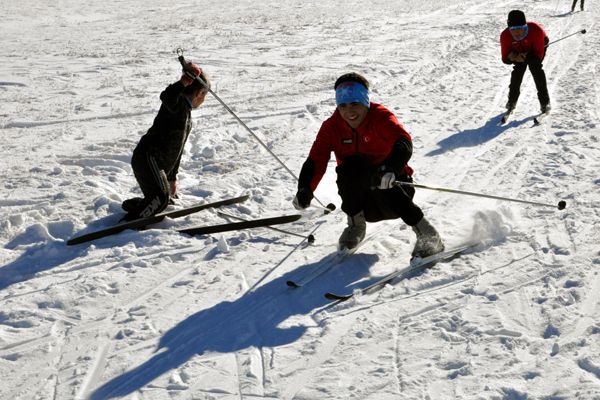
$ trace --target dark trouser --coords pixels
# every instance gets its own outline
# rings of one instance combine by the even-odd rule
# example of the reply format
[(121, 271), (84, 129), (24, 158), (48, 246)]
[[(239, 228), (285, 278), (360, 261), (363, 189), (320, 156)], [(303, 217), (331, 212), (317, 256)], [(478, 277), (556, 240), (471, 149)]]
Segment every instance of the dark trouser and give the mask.
[(150, 152), (137, 148), (135, 148), (132, 158), (132, 166), (135, 177), (144, 195), (144, 199), (136, 209), (130, 212), (130, 217), (145, 217), (150, 216), (162, 211), (167, 207), (169, 200), (169, 184), (165, 172), (160, 168), (155, 159)]
[[(570, 11), (574, 11), (575, 8), (577, 3), (577, 0), (573, 0), (572, 6), (572, 10)], [(581, 0), (580, 7), (581, 11), (585, 10), (584, 9), (584, 1), (586, 0)]]
[[(407, 225), (414, 226), (424, 217), (420, 208), (413, 203), (414, 189), (410, 187), (403, 188), (397, 187), (385, 190), (371, 189), (371, 180), (375, 168), (360, 157), (350, 157), (336, 168), (338, 192), (342, 200), (342, 209), (348, 216), (353, 216), (363, 210), (367, 222), (375, 222), (383, 220), (401, 218)], [(407, 175), (396, 178), (403, 181), (412, 182), (412, 178)]]
[(526, 61), (522, 63), (515, 63), (511, 75), (511, 80), (509, 88), (509, 102), (516, 103), (520, 94), (520, 88), (525, 72), (528, 66), (534, 80), (536, 86), (538, 99), (541, 105), (544, 106), (548, 104), (550, 100), (547, 87), (547, 83), (545, 73), (543, 69), (542, 61), (535, 57), (528, 54)]

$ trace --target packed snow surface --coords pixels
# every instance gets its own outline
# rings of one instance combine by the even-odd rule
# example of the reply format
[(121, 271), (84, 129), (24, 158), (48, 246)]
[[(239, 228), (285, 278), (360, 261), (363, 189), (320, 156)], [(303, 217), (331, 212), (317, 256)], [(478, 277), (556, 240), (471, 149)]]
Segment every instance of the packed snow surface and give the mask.
[[(592, 1), (585, 12), (568, 13), (571, 1), (413, 0), (338, 1), (218, 0), (171, 2), (149, 0), (20, 2), (1, 0), (0, 71), (0, 162), (2, 167), (0, 213), (0, 399), (430, 399), (600, 399), (600, 127), (600, 40), (597, 33), (598, 5)], [(68, 238), (115, 224), (122, 215), (121, 201), (140, 194), (130, 166), (132, 150), (151, 124), (160, 104), (158, 94), (181, 75), (176, 49), (207, 71), (215, 92), (286, 166), (298, 174), (320, 125), (335, 109), (333, 83), (340, 74), (356, 70), (371, 80), (372, 99), (390, 108), (413, 137), (414, 182), (547, 204), (538, 206), (418, 189), (415, 200), (442, 235), (448, 247), (477, 239), (483, 243), (469, 253), (347, 302), (334, 304), (322, 296), (326, 292), (348, 293), (408, 264), (416, 236), (400, 219), (369, 224), (366, 239), (356, 253), (304, 287), (294, 290), (285, 284), (329, 261), (345, 222), (335, 184), (334, 159), (315, 195), (324, 205), (332, 201), (339, 209), (327, 216), (316, 206), (302, 212), (303, 219), (280, 228), (317, 238), (311, 246), (304, 239), (265, 228), (195, 237), (178, 234), (175, 229), (225, 222), (215, 209), (75, 246), (66, 246)], [(245, 219), (297, 213), (291, 206), (297, 182), (211, 95), (193, 115), (194, 126), (179, 171), (180, 207), (248, 194), (249, 200), (222, 210)], [(509, 11), (516, 7), (543, 26), (552, 41), (583, 29), (589, 31), (550, 45), (544, 63), (554, 111), (540, 127), (531, 126), (539, 107), (533, 82), (527, 71), (519, 104), (507, 125), (500, 126), (511, 68), (500, 61), (499, 36)], [(563, 212), (551, 206), (566, 200)]]

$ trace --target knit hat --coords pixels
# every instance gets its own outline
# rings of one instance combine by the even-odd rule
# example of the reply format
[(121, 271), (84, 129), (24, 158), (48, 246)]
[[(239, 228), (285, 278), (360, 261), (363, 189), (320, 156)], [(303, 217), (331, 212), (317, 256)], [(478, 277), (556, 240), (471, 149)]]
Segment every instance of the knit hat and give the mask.
[(508, 27), (521, 26), (522, 26), (527, 24), (525, 14), (520, 10), (513, 10), (509, 12), (507, 21)]

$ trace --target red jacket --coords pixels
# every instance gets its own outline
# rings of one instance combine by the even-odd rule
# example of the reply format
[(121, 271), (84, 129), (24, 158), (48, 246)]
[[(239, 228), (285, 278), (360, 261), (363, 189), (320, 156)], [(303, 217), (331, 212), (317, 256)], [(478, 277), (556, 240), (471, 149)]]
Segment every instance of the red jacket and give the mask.
[[(357, 129), (351, 128), (342, 118), (337, 108), (332, 116), (323, 123), (312, 146), (308, 158), (314, 161), (315, 167), (310, 186), (312, 191), (314, 191), (325, 173), (332, 151), (334, 152), (338, 165), (342, 164), (344, 159), (353, 155), (362, 155), (375, 167), (381, 165), (386, 159), (392, 150), (393, 145), (401, 138), (411, 141), (411, 136), (398, 121), (394, 114), (382, 105), (371, 102), (370, 107), (365, 119)], [(413, 170), (407, 164), (402, 171), (412, 176)]]
[(507, 64), (511, 64), (512, 62), (508, 60), (508, 56), (511, 51), (518, 53), (533, 53), (538, 59), (543, 60), (545, 53), (545, 46), (548, 41), (548, 37), (546, 33), (540, 25), (534, 22), (527, 22), (528, 30), (528, 34), (522, 41), (515, 41), (510, 32), (509, 28), (507, 28), (502, 32), (500, 37), (502, 61)]

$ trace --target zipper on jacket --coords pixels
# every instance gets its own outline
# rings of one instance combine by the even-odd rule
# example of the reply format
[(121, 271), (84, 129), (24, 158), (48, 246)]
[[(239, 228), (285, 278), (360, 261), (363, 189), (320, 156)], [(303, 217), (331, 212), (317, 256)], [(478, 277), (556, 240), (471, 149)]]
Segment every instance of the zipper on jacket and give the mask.
[(355, 146), (355, 151), (357, 155), (359, 153), (358, 148), (359, 143), (358, 142), (358, 133), (356, 129), (354, 128), (352, 128), (352, 130), (354, 138)]

